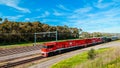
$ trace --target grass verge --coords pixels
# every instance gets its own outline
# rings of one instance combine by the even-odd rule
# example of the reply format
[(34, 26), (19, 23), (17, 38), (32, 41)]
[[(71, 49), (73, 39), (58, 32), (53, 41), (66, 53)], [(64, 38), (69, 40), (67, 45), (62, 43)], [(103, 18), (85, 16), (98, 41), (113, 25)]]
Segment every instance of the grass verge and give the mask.
[[(82, 53), (67, 59), (61, 61), (51, 66), (51, 68), (72, 68), (77, 67), (75, 66), (86, 62), (87, 60), (88, 62), (88, 55), (87, 54), (88, 52), (87, 51)], [(101, 48), (103, 49), (96, 50), (96, 52), (97, 54), (102, 53), (108, 50), (110, 50), (110, 48)]]
[(106, 52), (97, 54), (97, 57), (93, 60), (89, 60), (84, 63), (80, 64), (73, 68), (120, 68), (120, 51), (119, 53), (120, 47), (113, 47), (112, 50), (104, 51)]

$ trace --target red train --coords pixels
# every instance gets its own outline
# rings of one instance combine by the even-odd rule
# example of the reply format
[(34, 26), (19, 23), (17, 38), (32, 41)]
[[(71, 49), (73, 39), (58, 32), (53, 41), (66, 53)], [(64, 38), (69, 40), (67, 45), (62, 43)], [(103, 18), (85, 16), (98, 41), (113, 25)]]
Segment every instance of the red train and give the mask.
[(41, 49), (42, 56), (46, 57), (61, 53), (66, 52), (73, 50), (78, 49), (81, 47), (84, 47), (94, 44), (102, 43), (103, 42), (102, 38), (91, 38), (89, 39), (84, 39), (78, 40), (80, 39), (76, 40), (70, 40), (59, 42), (50, 42), (44, 43), (43, 47)]

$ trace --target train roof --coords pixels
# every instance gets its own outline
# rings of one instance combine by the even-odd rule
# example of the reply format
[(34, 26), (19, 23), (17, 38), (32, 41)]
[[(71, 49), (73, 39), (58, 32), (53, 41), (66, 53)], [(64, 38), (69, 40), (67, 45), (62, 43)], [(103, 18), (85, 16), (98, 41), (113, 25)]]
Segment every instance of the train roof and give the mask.
[(43, 44), (46, 46), (52, 45), (57, 43), (55, 42), (47, 42)]

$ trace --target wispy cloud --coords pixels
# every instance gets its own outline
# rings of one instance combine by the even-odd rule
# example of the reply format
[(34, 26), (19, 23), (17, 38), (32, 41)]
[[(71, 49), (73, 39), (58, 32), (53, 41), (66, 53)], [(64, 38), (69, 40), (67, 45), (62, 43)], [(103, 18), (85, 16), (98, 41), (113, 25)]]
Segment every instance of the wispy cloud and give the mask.
[(19, 4), (20, 4), (20, 0), (0, 0), (0, 4), (3, 5), (5, 5), (16, 9), (25, 13), (30, 13), (31, 11), (29, 9), (20, 7)]
[(106, 2), (103, 0), (98, 0), (98, 2), (94, 3), (94, 6), (98, 8), (102, 8), (100, 9), (105, 8), (106, 8), (111, 6), (115, 4), (115, 2), (114, 1), (110, 2)]
[(85, 15), (89, 13), (87, 12), (90, 12), (93, 8), (89, 6), (90, 7), (77, 8), (79, 9), (72, 10), (74, 11), (70, 14), (71, 15), (67, 17), (73, 19), (75, 18), (76, 19), (80, 18), (78, 19), (86, 17)]
[(69, 11), (70, 9), (67, 8), (61, 4), (60, 3), (57, 7), (63, 10), (65, 10)]
[(9, 20), (13, 20), (14, 21), (19, 19), (20, 18), (24, 16), (25, 15), (18, 15), (16, 16), (5, 16), (2, 18), (8, 18)]
[(120, 29), (120, 27), (118, 26), (113, 26), (115, 27), (111, 27), (99, 29), (89, 30), (89, 32), (99, 32), (112, 33), (119, 33), (118, 29), (119, 31)]
[[(102, 12), (91, 14), (83, 14), (87, 17), (89, 18), (81, 19), (80, 17), (82, 16), (79, 16), (73, 19), (74, 20), (70, 20), (67, 22), (71, 22), (68, 24), (71, 26), (81, 27), (82, 28), (86, 31), (92, 32), (90, 31), (99, 32), (99, 31), (102, 32), (106, 32), (104, 31), (109, 32), (113, 32), (109, 30), (113, 29), (111, 30), (116, 31), (119, 29), (120, 29), (120, 28), (118, 28), (120, 20), (120, 17), (117, 15), (120, 15), (119, 11), (120, 11), (120, 10), (118, 10), (116, 11), (114, 10), (116, 9), (113, 10), (112, 8), (110, 11)], [(114, 27), (114, 29), (111, 28)], [(112, 12), (114, 11), (115, 11), (115, 12)], [(71, 24), (72, 22), (72, 25)]]
[(54, 20), (56, 19), (52, 20), (54, 19), (50, 20), (52, 19), (43, 19), (40, 21), (45, 23), (46, 22), (58, 22), (60, 20)]
[(73, 11), (78, 14), (81, 13), (86, 13), (92, 10), (92, 7), (82, 7), (84, 8), (80, 8)]
[(42, 15), (46, 16), (49, 16), (51, 14), (47, 11), (44, 11), (46, 12)]
[[(68, 26), (81, 28), (86, 31), (91, 32), (115, 32), (119, 30), (120, 29), (119, 25), (120, 21), (120, 12), (119, 14), (120, 10), (120, 6), (118, 5), (117, 7), (116, 4), (118, 4), (117, 2), (115, 5), (115, 2), (111, 3), (113, 2), (108, 2), (107, 4), (110, 4), (108, 5), (105, 7), (106, 6), (100, 7), (97, 9), (101, 11), (96, 11), (92, 12), (94, 9), (95, 11), (95, 5), (93, 6), (86, 6), (86, 7), (73, 10), (73, 11), (70, 16), (69, 14), (66, 19), (68, 20), (62, 24), (67, 24)], [(104, 0), (99, 0), (99, 3), (104, 4), (102, 5), (106, 4), (106, 3), (102, 3), (103, 1)], [(108, 8), (108, 6), (111, 6), (111, 8)], [(103, 8), (105, 8), (107, 9), (104, 10)], [(115, 7), (112, 7), (113, 6)]]
[(50, 12), (46, 11), (44, 13), (39, 16), (35, 17), (38, 18), (44, 18), (50, 15)]
[(25, 18), (25, 21), (30, 21), (30, 18)]
[(59, 12), (56, 10), (52, 10), (54, 11), (53, 14), (53, 15), (58, 16), (60, 16), (64, 14)]
[(98, 0), (98, 3), (100, 3), (104, 0)]
[[(4, 18), (6, 17), (10, 19), (15, 20), (19, 19), (20, 18), (25, 20), (23, 21), (31, 21), (40, 20), (42, 22), (50, 24), (57, 25), (54, 23), (57, 23), (59, 25), (64, 24), (62, 25), (66, 25), (66, 24), (71, 27), (76, 27), (81, 28), (85, 31), (92, 32), (99, 32), (97, 31), (104, 32), (117, 32), (117, 30), (120, 30), (119, 23), (120, 25), (120, 3), (119, 5), (120, 0), (94, 0), (88, 1), (90, 0), (84, 0), (84, 2), (85, 3), (81, 4), (74, 2), (70, 2), (70, 4), (66, 4), (67, 0), (65, 2), (64, 0), (62, 4), (59, 3), (55, 4), (53, 0), (52, 5), (48, 6), (47, 7), (45, 2), (44, 4), (46, 5), (39, 6), (39, 4), (36, 5), (36, 2), (38, 2), (37, 0), (34, 5), (38, 7), (32, 7), (28, 5), (32, 5), (34, 4), (24, 5), (22, 8), (21, 5), (23, 6), (23, 3), (22, 5), (20, 1), (23, 1), (21, 0), (0, 0), (0, 5), (5, 5), (16, 9), (22, 12), (29, 13), (30, 13), (30, 10), (26, 8), (23, 8), (26, 6), (27, 7), (31, 9), (34, 8), (34, 9), (35, 13), (31, 13), (32, 17), (28, 16), (30, 15), (23, 16), (25, 15), (9, 16), (4, 16)], [(83, 3), (81, 2), (83, 1), (79, 0), (77, 1)], [(41, 8), (39, 9), (35, 9), (36, 8)], [(41, 3), (43, 2), (45, 1), (41, 1)], [(4, 13), (4, 11), (1, 12)], [(38, 16), (33, 16), (36, 15)], [(39, 13), (39, 17), (38, 15)], [(3, 16), (2, 14), (1, 16)]]
[(113, 5), (113, 3), (109, 3), (103, 4), (104, 3), (100, 3), (95, 6), (98, 8), (106, 8), (112, 5)]

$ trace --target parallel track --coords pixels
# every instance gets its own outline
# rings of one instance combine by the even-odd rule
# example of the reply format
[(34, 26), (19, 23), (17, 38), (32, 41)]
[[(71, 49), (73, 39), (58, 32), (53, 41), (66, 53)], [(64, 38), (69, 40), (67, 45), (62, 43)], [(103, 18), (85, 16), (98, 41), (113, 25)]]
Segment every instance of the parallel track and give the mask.
[(9, 49), (0, 50), (0, 57), (11, 55), (16, 54), (27, 52), (31, 51), (38, 50), (41, 48), (41, 45), (38, 45), (34, 46), (29, 46), (17, 48), (13, 48)]
[(24, 60), (16, 62), (9, 63), (4, 65), (0, 66), (0, 68), (9, 68), (13, 67), (27, 63), (33, 62), (34, 61), (39, 60), (45, 57), (39, 56), (37, 57), (36, 57)]

